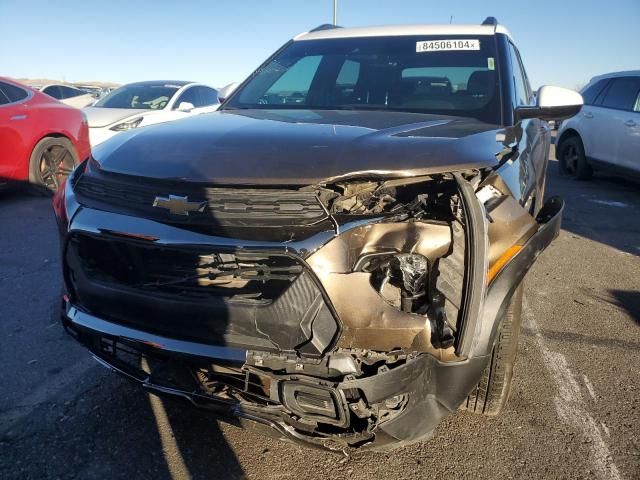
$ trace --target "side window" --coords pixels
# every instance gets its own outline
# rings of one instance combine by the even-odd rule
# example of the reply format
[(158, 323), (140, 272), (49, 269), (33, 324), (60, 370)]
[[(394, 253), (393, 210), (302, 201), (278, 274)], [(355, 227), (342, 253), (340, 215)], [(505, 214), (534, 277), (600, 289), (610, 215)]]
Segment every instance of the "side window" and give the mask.
[[(17, 102), (23, 100), (29, 96), (29, 93), (23, 89), (13, 85), (2, 82), (0, 85), (0, 89), (2, 93), (0, 96), (0, 104), (5, 103), (12, 103)], [(5, 102), (3, 102), (3, 98), (7, 98)]]
[(336, 78), (336, 94), (338, 97), (338, 101), (346, 101), (351, 98), (355, 90), (355, 87), (358, 81), (360, 73), (360, 63), (352, 60), (345, 60)]
[(174, 105), (174, 109), (177, 109), (182, 102), (187, 102), (193, 104), (197, 109), (200, 105), (199, 97), (197, 87), (190, 87), (183, 92), (177, 100)]
[(640, 77), (622, 77), (614, 79), (614, 80), (605, 94), (601, 105), (602, 107), (629, 111), (633, 110), (640, 88)]
[(610, 79), (602, 79), (590, 86), (585, 89), (582, 93), (585, 105), (594, 105), (596, 99), (606, 86)]
[(58, 85), (52, 85), (43, 89), (42, 92), (50, 96), (51, 97), (59, 100), (63, 98), (62, 93)]
[(360, 71), (360, 63), (352, 60), (345, 60), (341, 68), (337, 77), (336, 82), (337, 86), (342, 88), (349, 87), (353, 88), (356, 84), (358, 80)]
[(209, 106), (214, 105), (218, 103), (218, 99), (217, 92), (215, 89), (207, 87), (198, 87), (200, 91), (200, 97), (202, 106)]
[(640, 112), (640, 92), (639, 92), (636, 98), (633, 111), (636, 112)]
[(514, 46), (510, 42), (509, 47), (513, 79), (516, 103), (518, 105), (530, 105), (530, 90), (527, 78), (520, 61), (519, 56)]
[(81, 91), (76, 89), (64, 86), (60, 86), (60, 88), (62, 92), (62, 97), (66, 99), (67, 98), (71, 98), (82, 95), (85, 93)]
[(4, 88), (5, 84), (1, 83), (0, 84), (0, 106), (3, 105), (10, 103), (9, 99), (8, 98), (4, 93), (2, 89)]

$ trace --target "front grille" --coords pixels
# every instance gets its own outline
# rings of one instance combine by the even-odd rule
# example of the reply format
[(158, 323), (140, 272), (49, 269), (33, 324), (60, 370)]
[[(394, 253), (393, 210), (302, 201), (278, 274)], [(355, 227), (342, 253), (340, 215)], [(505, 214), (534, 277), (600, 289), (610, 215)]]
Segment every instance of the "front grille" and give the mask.
[(78, 255), (86, 276), (93, 281), (132, 288), (140, 292), (163, 294), (178, 298), (206, 299), (215, 296), (224, 297), (233, 302), (257, 303), (262, 305), (272, 302), (303, 272), (303, 266), (293, 258), (284, 254), (258, 251), (214, 252), (200, 248), (182, 249), (156, 246), (152, 243), (135, 243), (107, 237), (96, 237), (75, 235), (70, 241), (70, 246)]
[(65, 279), (73, 304), (105, 319), (169, 337), (219, 345), (228, 345), (269, 350), (300, 351), (313, 355), (322, 354), (334, 340), (339, 328), (313, 275), (300, 260), (285, 253), (267, 250), (259, 251), (244, 250), (226, 251), (212, 247), (162, 246), (149, 241), (134, 240), (110, 235), (97, 235), (74, 233), (68, 239), (65, 261)]
[[(204, 186), (186, 182), (164, 182), (148, 179), (133, 181), (130, 177), (107, 178), (93, 174), (84, 174), (75, 185), (75, 192), (79, 202), (83, 205), (98, 209), (139, 216), (182, 226), (209, 226), (213, 229), (223, 230), (231, 228), (259, 227), (276, 228), (290, 227), (305, 229), (321, 226), (326, 229), (331, 226), (326, 212), (314, 192), (289, 189), (224, 188)], [(156, 197), (166, 197), (170, 195), (188, 197), (189, 201), (196, 202), (207, 201), (207, 205), (203, 212), (195, 212), (187, 216), (172, 214), (166, 209), (152, 206)]]

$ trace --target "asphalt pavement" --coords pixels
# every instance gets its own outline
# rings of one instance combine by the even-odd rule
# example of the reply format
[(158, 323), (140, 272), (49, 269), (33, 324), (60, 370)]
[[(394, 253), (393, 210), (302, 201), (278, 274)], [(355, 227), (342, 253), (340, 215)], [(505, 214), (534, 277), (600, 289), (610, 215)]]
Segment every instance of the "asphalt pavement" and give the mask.
[(512, 398), (506, 413), (492, 420), (461, 411), (441, 424), (432, 440), (385, 454), (361, 453), (346, 457), (283, 443), (215, 421), (207, 414), (177, 402), (156, 398), (102, 368), (61, 330), (57, 313), (61, 287), (58, 242), (49, 199), (16, 193), (0, 193), (0, 479), (154, 479), (177, 478), (208, 479), (333, 479), (492, 478), (555, 478), (640, 479), (640, 185), (598, 175), (592, 182), (578, 182), (559, 175), (556, 161), (550, 163), (547, 195), (561, 194), (567, 202), (561, 235), (538, 261), (526, 279), (523, 329), (521, 334)]

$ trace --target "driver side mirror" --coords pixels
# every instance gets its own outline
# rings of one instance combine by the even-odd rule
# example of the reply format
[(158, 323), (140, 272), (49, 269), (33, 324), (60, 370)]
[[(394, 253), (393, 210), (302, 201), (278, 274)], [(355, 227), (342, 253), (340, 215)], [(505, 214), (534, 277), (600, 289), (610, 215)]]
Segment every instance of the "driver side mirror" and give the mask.
[(516, 108), (516, 121), (529, 118), (537, 118), (543, 120), (563, 120), (578, 114), (583, 105), (583, 99), (580, 94), (572, 90), (564, 88), (552, 86), (543, 86), (537, 92), (535, 96), (536, 106), (524, 106)]
[(218, 99), (219, 103), (223, 103), (235, 90), (239, 85), (239, 83), (235, 82), (232, 83), (227, 85), (218, 91)]
[(195, 108), (195, 106), (191, 103), (182, 101), (178, 106), (177, 110), (180, 111), (185, 112), (189, 112)]

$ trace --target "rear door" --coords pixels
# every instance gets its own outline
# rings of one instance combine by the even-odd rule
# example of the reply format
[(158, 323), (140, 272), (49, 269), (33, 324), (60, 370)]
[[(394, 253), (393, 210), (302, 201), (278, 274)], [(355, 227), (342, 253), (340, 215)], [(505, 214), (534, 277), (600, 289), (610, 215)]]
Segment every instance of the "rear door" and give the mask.
[(620, 77), (612, 80), (593, 109), (593, 149), (592, 157), (599, 160), (615, 166), (623, 166), (629, 134), (635, 132), (633, 116), (634, 104), (640, 90), (640, 77)]
[(9, 179), (24, 179), (25, 164), (28, 154), (27, 149), (29, 133), (29, 113), (23, 102), (31, 95), (29, 91), (4, 82), (0, 82), (0, 183)]
[(598, 81), (589, 86), (581, 93), (583, 97), (584, 104), (580, 112), (577, 116), (567, 120), (567, 124), (571, 127), (577, 130), (582, 140), (586, 156), (590, 158), (597, 158), (596, 150), (601, 150), (602, 139), (600, 138), (602, 135), (595, 126), (599, 121), (605, 121), (606, 116), (606, 112), (596, 105), (602, 100), (603, 94), (612, 80), (609, 77)]
[(625, 109), (616, 114), (616, 121), (622, 122), (620, 140), (617, 145), (616, 156), (616, 161), (621, 167), (640, 172), (640, 77), (630, 77), (634, 79), (636, 94), (632, 102), (629, 110)]

